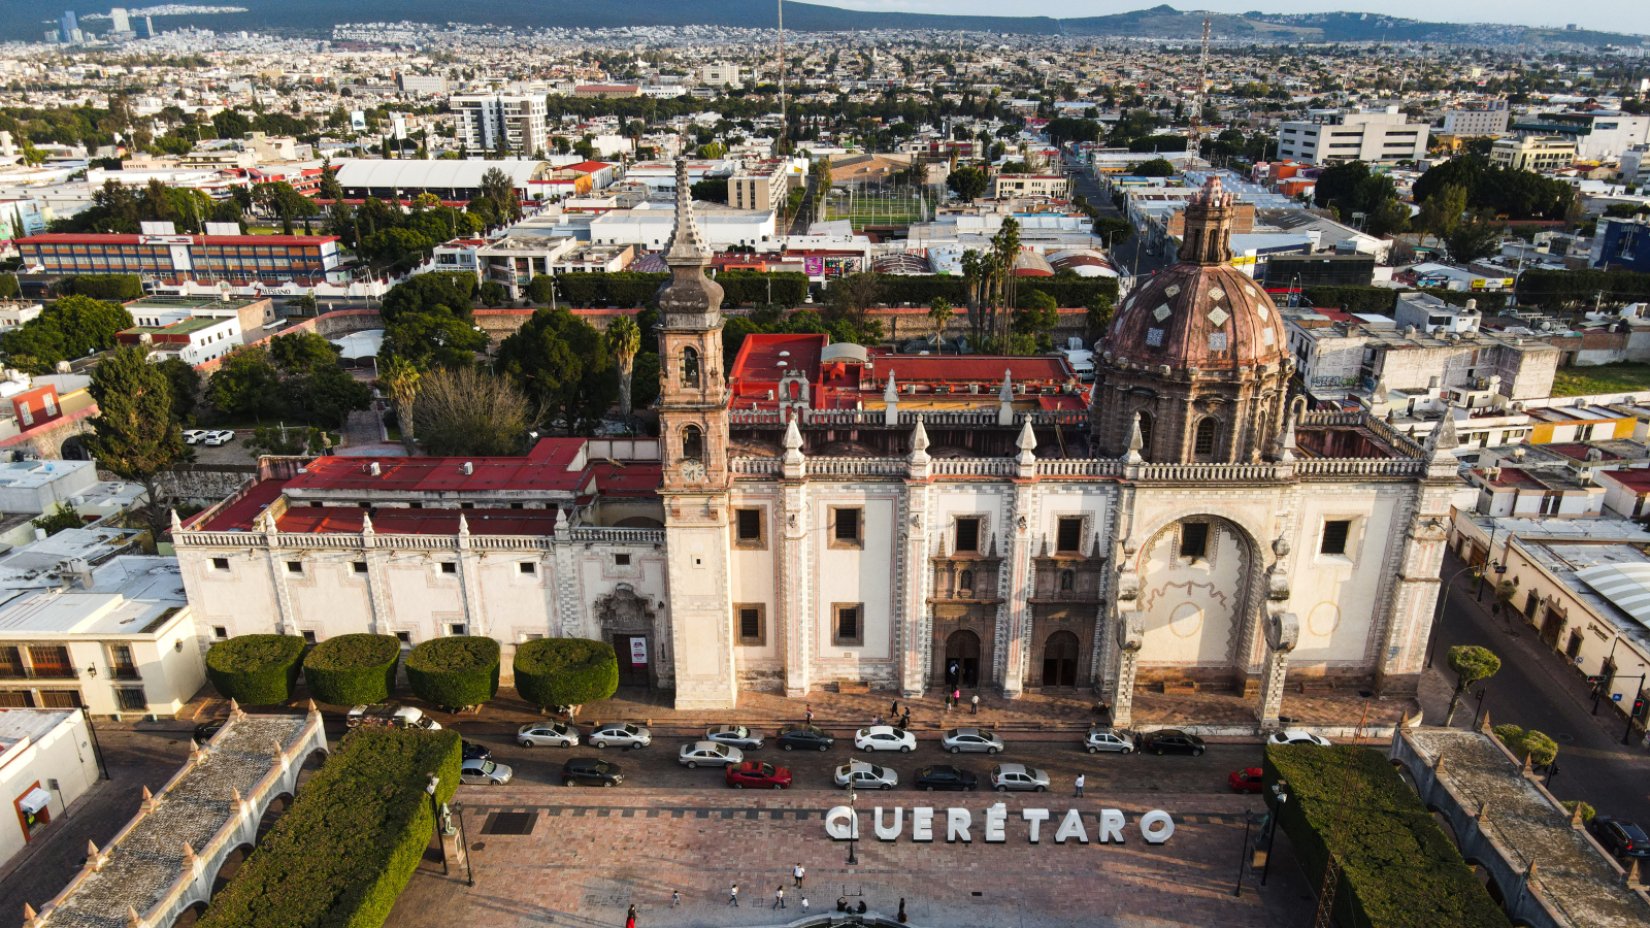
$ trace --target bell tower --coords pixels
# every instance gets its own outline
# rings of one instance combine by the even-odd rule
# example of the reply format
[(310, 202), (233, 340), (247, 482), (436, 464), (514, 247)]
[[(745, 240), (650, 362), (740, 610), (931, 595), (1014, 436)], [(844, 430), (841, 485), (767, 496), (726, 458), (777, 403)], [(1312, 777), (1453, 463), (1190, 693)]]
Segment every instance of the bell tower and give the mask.
[(677, 709), (733, 708), (736, 700), (728, 522), (728, 394), (723, 372), (720, 308), (724, 290), (703, 272), (711, 257), (697, 230), (685, 160), (677, 159), (675, 226), (665, 259), (672, 276), (658, 292), (661, 383), (659, 410), (668, 582)]

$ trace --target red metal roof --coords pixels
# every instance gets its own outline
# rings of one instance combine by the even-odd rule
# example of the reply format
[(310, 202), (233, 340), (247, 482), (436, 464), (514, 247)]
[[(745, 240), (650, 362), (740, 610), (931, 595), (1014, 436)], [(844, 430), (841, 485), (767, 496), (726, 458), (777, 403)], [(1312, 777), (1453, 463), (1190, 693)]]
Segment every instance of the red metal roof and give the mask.
[(587, 173), (594, 173), (612, 166), (610, 164), (594, 160), (589, 160), (578, 164), (568, 165), (557, 170), (566, 170), (579, 171)]
[(1650, 492), (1650, 469), (1638, 468), (1599, 471), (1600, 475), (1606, 475), (1626, 487), (1638, 493)]
[(204, 531), (251, 531), (256, 517), (266, 508), (281, 496), (288, 481), (284, 479), (266, 479), (251, 487), (246, 494), (222, 510), (207, 523), (194, 527)]
[[(577, 491), (586, 484), (586, 469), (568, 470), (587, 441), (581, 438), (550, 438), (540, 440), (526, 457), (431, 458), (425, 457), (322, 457), (307, 465), (307, 472), (289, 481), (290, 490), (354, 490), (365, 491), (480, 492), (504, 490)], [(368, 469), (371, 463), (379, 464), (380, 473), (374, 477)], [(465, 463), (472, 465), (472, 473), (464, 473)]]
[(241, 235), (234, 236), (200, 235), (152, 236), (130, 234), (78, 233), (44, 233), (18, 240), (19, 244), (33, 243), (48, 244), (140, 244), (144, 238), (189, 238), (193, 244), (280, 245), (318, 245), (339, 240), (336, 236)]
[[(471, 535), (529, 535), (544, 536), (553, 534), (559, 509), (518, 510), (510, 509), (391, 509), (375, 509), (372, 518), (375, 532), (388, 534), (457, 535), (461, 514)], [(290, 508), (278, 521), (279, 531), (292, 533), (360, 533), (366, 510), (340, 506)]]

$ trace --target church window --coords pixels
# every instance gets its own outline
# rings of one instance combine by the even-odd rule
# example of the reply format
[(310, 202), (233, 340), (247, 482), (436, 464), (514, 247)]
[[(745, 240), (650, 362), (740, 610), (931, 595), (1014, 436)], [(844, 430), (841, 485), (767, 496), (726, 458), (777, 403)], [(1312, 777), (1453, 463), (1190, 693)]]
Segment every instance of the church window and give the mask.
[(1351, 520), (1330, 520), (1325, 522), (1320, 543), (1320, 554), (1331, 555), (1345, 555), (1346, 551)]
[(1061, 592), (1070, 592), (1074, 590), (1075, 572), (1069, 569), (1061, 571), (1059, 578), (1059, 588)]
[(956, 523), (956, 542), (955, 549), (957, 553), (979, 553), (980, 519), (976, 518), (957, 518)]
[(736, 527), (736, 546), (742, 548), (754, 548), (759, 549), (763, 547), (762, 509), (735, 509)]
[(742, 603), (735, 605), (738, 626), (739, 644), (747, 646), (762, 646), (766, 645), (765, 624), (765, 607), (761, 604)]
[(863, 543), (863, 512), (860, 508), (840, 507), (831, 507), (830, 512), (830, 522), (829, 527), (831, 548), (861, 548)]
[(1165, 330), (1156, 328), (1149, 328), (1146, 337), (1146, 342), (1148, 346), (1158, 347), (1162, 345), (1164, 333)]
[(698, 350), (690, 346), (683, 349), (681, 357), (681, 382), (684, 387), (696, 388), (700, 386), (700, 358)]
[(518, 562), (518, 569), (519, 573), (525, 575), (536, 575), (536, 564), (532, 562)]
[(1215, 452), (1218, 424), (1218, 420), (1213, 416), (1199, 420), (1194, 438), (1194, 453), (1198, 455), (1210, 455)]
[(703, 460), (704, 452), (703, 432), (698, 426), (690, 425), (683, 428), (682, 437), (682, 459), (687, 460)]
[(974, 572), (971, 570), (964, 570), (959, 573), (958, 586), (959, 593), (972, 594), (974, 587)]
[(1056, 550), (1060, 552), (1077, 552), (1081, 550), (1082, 532), (1082, 519), (1078, 516), (1058, 519)]
[(1210, 524), (1206, 522), (1190, 522), (1181, 524), (1181, 533), (1179, 551), (1180, 557), (1196, 559), (1206, 557)]
[(863, 604), (855, 603), (833, 603), (834, 623), (833, 644), (841, 646), (847, 645), (856, 646), (864, 644), (863, 612)]
[(631, 555), (627, 553), (614, 555), (614, 562), (615, 566), (625, 567), (631, 565)]

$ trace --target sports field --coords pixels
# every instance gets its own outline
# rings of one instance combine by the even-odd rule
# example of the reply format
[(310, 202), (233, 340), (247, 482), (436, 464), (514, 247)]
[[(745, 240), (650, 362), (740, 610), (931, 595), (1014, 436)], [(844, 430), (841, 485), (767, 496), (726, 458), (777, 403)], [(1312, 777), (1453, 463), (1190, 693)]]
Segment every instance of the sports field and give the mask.
[(825, 220), (850, 220), (855, 230), (871, 225), (901, 225), (931, 220), (934, 214), (935, 200), (907, 188), (896, 192), (873, 192), (855, 191), (851, 194), (841, 191), (833, 191), (827, 203)]

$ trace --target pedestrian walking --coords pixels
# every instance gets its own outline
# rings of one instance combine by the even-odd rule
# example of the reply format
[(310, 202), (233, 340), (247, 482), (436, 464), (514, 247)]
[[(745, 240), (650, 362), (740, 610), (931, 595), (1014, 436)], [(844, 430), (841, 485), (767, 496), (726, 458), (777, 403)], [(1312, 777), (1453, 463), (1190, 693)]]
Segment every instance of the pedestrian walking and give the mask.
[(911, 721), (910, 709), (908, 705), (904, 711), (900, 726), (903, 729), (909, 729)]
[(809, 900), (804, 896), (801, 901), (801, 906), (804, 916), (806, 916), (809, 910)]
[(951, 710), (952, 706), (951, 696), (948, 692), (945, 696), (945, 711), (948, 715)]
[(637, 911), (635, 905), (631, 904), (628, 910), (625, 924), (625, 928), (636, 928), (636, 923)]
[(971, 698), (971, 715), (978, 715), (979, 696), (975, 693)]
[(679, 905), (681, 897), (679, 890), (673, 890), (671, 908), (675, 908)]
[(803, 886), (804, 879), (806, 871), (802, 864), (798, 862), (793, 869), (794, 885), (799, 888)]
[(1076, 777), (1075, 784), (1075, 797), (1083, 797), (1086, 780), (1085, 774), (1080, 774)]
[(952, 694), (952, 703), (960, 708), (960, 688), (954, 688)]
[(739, 888), (737, 882), (731, 885), (730, 896), (727, 904), (730, 904), (738, 908), (738, 896)]
[(772, 908), (777, 909), (782, 909), (786, 908), (785, 901), (785, 893), (783, 885), (776, 888), (775, 902)]
[(889, 714), (890, 717), (897, 719), (900, 714), (900, 707), (897, 699), (894, 699), (891, 703)]
[(810, 705), (806, 705), (806, 720), (807, 724), (812, 725), (814, 718), (814, 713)]

